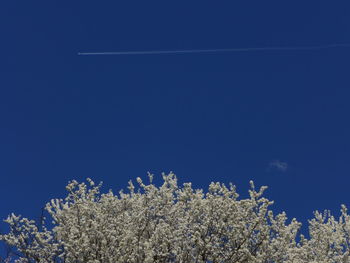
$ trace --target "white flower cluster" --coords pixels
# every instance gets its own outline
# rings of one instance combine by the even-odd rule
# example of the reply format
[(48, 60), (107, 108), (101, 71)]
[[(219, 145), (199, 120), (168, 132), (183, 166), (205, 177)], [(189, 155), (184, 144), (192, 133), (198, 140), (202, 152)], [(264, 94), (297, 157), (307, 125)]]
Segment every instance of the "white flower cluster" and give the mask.
[(0, 239), (15, 248), (14, 258), (16, 263), (51, 263), (55, 262), (70, 263), (196, 263), (203, 262), (222, 263), (226, 262), (273, 263), (349, 263), (350, 227), (350, 217), (347, 213), (346, 207), (342, 206), (342, 213), (338, 221), (327, 211), (323, 214), (315, 211), (315, 218), (310, 221), (310, 240), (301, 235), (300, 242), (296, 242), (296, 237), (301, 225), (296, 219), (292, 219), (290, 224), (286, 224), (287, 218), (285, 212), (274, 216), (272, 211), (268, 209), (272, 202), (262, 196), (266, 187), (261, 187), (258, 192), (251, 181), (250, 198), (239, 200), (235, 187), (231, 183), (229, 188), (219, 183), (211, 183), (206, 194), (202, 189), (193, 190), (190, 182), (178, 188), (176, 175), (163, 175), (164, 182), (159, 188), (152, 184), (152, 175), (149, 174), (150, 184), (146, 185), (137, 177), (139, 188), (136, 192), (133, 183), (129, 182), (129, 193), (120, 192), (116, 196), (111, 190), (105, 194), (100, 193), (101, 183), (97, 187), (92, 180), (88, 179), (88, 184), (71, 181), (66, 188), (68, 192), (66, 199), (54, 199), (46, 205), (46, 210), (52, 218), (54, 226), (49, 231), (44, 224), (40, 227), (33, 221), (12, 214), (5, 221), (10, 225), (10, 232), (4, 235), (0, 235)]

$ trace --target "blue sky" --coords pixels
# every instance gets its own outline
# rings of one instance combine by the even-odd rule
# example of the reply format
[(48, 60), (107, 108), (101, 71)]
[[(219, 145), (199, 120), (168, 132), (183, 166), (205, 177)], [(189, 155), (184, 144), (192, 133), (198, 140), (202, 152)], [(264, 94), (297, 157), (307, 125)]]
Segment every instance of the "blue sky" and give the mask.
[(127, 56), (78, 56), (77, 52), (129, 51), (307, 46), (350, 43), (350, 3), (346, 1), (211, 1), (192, 2), (186, 1), (6, 1), (1, 2), (0, 15), (1, 32), (0, 89), (0, 196), (1, 202), (0, 217), (4, 218), (11, 212), (34, 218), (40, 215), (40, 208), (52, 198), (65, 197), (64, 187), (71, 178), (82, 182), (87, 177), (104, 182), (105, 190), (126, 188), (128, 180), (138, 177), (147, 178), (147, 171), (155, 174), (156, 182), (160, 183), (160, 172), (176, 172), (180, 183), (192, 181), (195, 188), (205, 188), (212, 181), (236, 184), (242, 197), (246, 197), (250, 179), (258, 186), (269, 185), (266, 196), (276, 202), (272, 209), (277, 212), (286, 211), (290, 219), (295, 217), (305, 225), (314, 210), (330, 209), (338, 216), (341, 203), (349, 206), (350, 160), (350, 89), (349, 68), (350, 48), (341, 48), (301, 51), (262, 51), (258, 52)]

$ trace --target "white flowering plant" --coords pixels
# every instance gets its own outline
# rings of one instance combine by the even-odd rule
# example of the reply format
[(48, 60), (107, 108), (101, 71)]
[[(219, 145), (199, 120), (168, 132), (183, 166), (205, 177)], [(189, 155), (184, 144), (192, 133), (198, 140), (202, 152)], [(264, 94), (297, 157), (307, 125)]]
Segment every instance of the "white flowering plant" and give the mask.
[(220, 183), (211, 183), (206, 194), (202, 189), (193, 189), (191, 183), (185, 183), (179, 188), (175, 174), (163, 175), (163, 184), (157, 188), (152, 182), (153, 176), (149, 173), (149, 184), (145, 184), (141, 179), (137, 177), (138, 190), (130, 180), (128, 193), (119, 190), (119, 195), (115, 194), (110, 189), (108, 193), (100, 194), (101, 182), (98, 186), (89, 178), (86, 183), (79, 183), (73, 179), (66, 187), (68, 193), (65, 199), (54, 199), (47, 203), (45, 209), (53, 225), (49, 228), (47, 219), (43, 217), (40, 223), (12, 214), (5, 220), (10, 228), (9, 233), (0, 235), (0, 240), (13, 249), (3, 261), (21, 263), (188, 263), (227, 263), (231, 262), (268, 263), (349, 263), (350, 227), (350, 217), (345, 206), (342, 206), (340, 219), (336, 220), (327, 210), (323, 214), (315, 211), (315, 218), (309, 221), (310, 239), (300, 235), (300, 242), (296, 241), (301, 225), (294, 217), (288, 225), (285, 212), (276, 215), (268, 208), (274, 203), (263, 197), (265, 186), (256, 191), (253, 181), (250, 182), (249, 198), (240, 200), (235, 186), (231, 184), (228, 187)]

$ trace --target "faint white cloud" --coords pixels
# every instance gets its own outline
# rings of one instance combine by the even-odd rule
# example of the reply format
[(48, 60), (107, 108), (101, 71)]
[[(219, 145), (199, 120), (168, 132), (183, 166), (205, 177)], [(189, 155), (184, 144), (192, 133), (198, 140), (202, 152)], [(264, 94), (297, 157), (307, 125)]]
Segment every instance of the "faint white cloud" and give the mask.
[(279, 160), (274, 160), (269, 163), (269, 168), (272, 169), (277, 170), (282, 172), (286, 172), (288, 168), (288, 166), (287, 162), (283, 162)]

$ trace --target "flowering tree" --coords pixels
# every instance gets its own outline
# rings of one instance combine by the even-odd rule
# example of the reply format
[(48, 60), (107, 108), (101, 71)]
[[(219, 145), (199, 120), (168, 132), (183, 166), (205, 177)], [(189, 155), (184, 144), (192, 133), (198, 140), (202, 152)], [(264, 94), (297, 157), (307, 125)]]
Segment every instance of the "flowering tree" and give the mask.
[(295, 218), (288, 225), (285, 212), (275, 216), (269, 207), (273, 202), (261, 196), (267, 187), (261, 187), (258, 192), (251, 181), (250, 198), (239, 200), (235, 187), (231, 183), (229, 187), (219, 183), (210, 183), (207, 194), (201, 189), (194, 190), (189, 182), (179, 188), (176, 176), (171, 173), (163, 176), (164, 183), (159, 188), (152, 184), (152, 175), (149, 174), (150, 183), (146, 185), (137, 177), (139, 187), (137, 191), (130, 180), (127, 194), (122, 191), (116, 196), (111, 190), (104, 194), (100, 193), (101, 184), (96, 186), (92, 180), (88, 179), (88, 184), (71, 181), (66, 187), (68, 194), (65, 199), (54, 199), (45, 206), (54, 226), (48, 229), (45, 217), (39, 226), (35, 221), (12, 214), (4, 221), (10, 225), (10, 232), (0, 236), (5, 243), (14, 248), (11, 256), (15, 262), (22, 263), (36, 262), (41, 263), (142, 263), (164, 263), (171, 262), (192, 263), (203, 262), (222, 263), (226, 262), (275, 263), (279, 262), (296, 263), (349, 263), (350, 227), (350, 217), (347, 213), (346, 207), (342, 206), (342, 214), (337, 222), (328, 210), (323, 214), (316, 211), (314, 219), (310, 220), (310, 240), (301, 235), (300, 242), (296, 242), (296, 237), (301, 225)]

